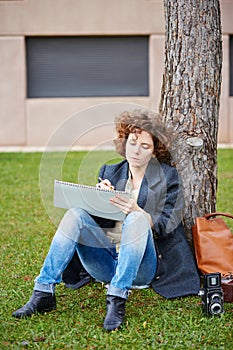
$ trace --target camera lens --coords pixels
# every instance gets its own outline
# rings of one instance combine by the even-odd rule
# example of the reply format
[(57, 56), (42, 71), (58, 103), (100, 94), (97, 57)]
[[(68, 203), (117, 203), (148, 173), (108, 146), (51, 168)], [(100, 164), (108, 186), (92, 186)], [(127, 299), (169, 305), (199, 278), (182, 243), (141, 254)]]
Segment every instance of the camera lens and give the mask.
[(221, 313), (222, 312), (222, 308), (220, 304), (219, 303), (216, 303), (212, 304), (210, 308), (211, 312), (211, 314), (212, 314), (216, 315)]
[(212, 304), (210, 308), (211, 312), (211, 314), (212, 314), (216, 315), (221, 313), (222, 312), (222, 308), (220, 304), (219, 303), (216, 303)]
[(219, 314), (223, 311), (221, 302), (221, 298), (219, 294), (213, 294), (211, 298), (210, 309), (210, 313), (215, 315)]

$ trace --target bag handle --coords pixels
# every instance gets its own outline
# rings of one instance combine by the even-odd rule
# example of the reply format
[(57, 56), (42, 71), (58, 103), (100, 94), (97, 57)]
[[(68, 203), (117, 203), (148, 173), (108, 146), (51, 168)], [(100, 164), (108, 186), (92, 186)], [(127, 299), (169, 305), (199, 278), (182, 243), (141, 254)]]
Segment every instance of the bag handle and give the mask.
[(233, 215), (232, 215), (228, 213), (218, 212), (214, 212), (212, 213), (211, 213), (204, 215), (204, 218), (208, 219), (207, 220), (214, 216), (223, 216), (233, 219)]

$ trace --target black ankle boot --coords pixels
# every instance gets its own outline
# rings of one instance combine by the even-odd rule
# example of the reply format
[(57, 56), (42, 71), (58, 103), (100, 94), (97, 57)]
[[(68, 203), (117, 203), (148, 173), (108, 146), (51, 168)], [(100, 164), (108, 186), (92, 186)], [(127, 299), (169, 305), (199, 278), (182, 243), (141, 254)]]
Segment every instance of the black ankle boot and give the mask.
[(56, 309), (56, 299), (54, 294), (45, 292), (38, 291), (34, 291), (28, 303), (19, 309), (13, 312), (12, 316), (18, 318), (30, 317), (32, 314), (48, 312), (53, 310)]
[(108, 295), (107, 296), (106, 304), (107, 308), (107, 313), (104, 322), (104, 328), (109, 331), (115, 330), (116, 329), (120, 327), (124, 320), (126, 299), (120, 298), (121, 297)]

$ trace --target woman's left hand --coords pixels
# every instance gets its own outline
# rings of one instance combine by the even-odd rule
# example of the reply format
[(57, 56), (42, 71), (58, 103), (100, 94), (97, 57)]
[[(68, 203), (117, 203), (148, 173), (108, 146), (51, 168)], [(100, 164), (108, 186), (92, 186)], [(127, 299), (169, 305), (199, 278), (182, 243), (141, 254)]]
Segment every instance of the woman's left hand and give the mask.
[(137, 211), (143, 212), (144, 214), (147, 218), (151, 227), (154, 225), (150, 214), (145, 211), (140, 207), (138, 206), (137, 201), (131, 198), (127, 198), (120, 195), (116, 195), (116, 196), (110, 199), (110, 203), (114, 205), (120, 209), (123, 213), (127, 215), (132, 212)]
[(122, 212), (126, 214), (126, 215), (134, 211), (142, 211), (142, 209), (140, 208), (135, 200), (131, 198), (127, 198), (120, 195), (116, 195), (116, 196), (110, 199), (111, 204), (112, 204), (119, 208)]

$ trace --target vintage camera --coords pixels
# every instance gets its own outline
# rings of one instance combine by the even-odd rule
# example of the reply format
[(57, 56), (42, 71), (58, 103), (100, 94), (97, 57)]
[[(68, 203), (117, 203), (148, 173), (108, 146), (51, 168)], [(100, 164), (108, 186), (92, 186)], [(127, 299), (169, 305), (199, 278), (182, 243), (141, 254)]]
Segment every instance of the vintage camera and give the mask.
[(224, 313), (224, 306), (223, 291), (221, 287), (221, 274), (219, 273), (211, 273), (209, 274), (205, 274), (203, 277), (203, 288), (200, 293), (200, 294), (202, 298), (202, 307), (204, 312), (208, 315), (218, 315)]

